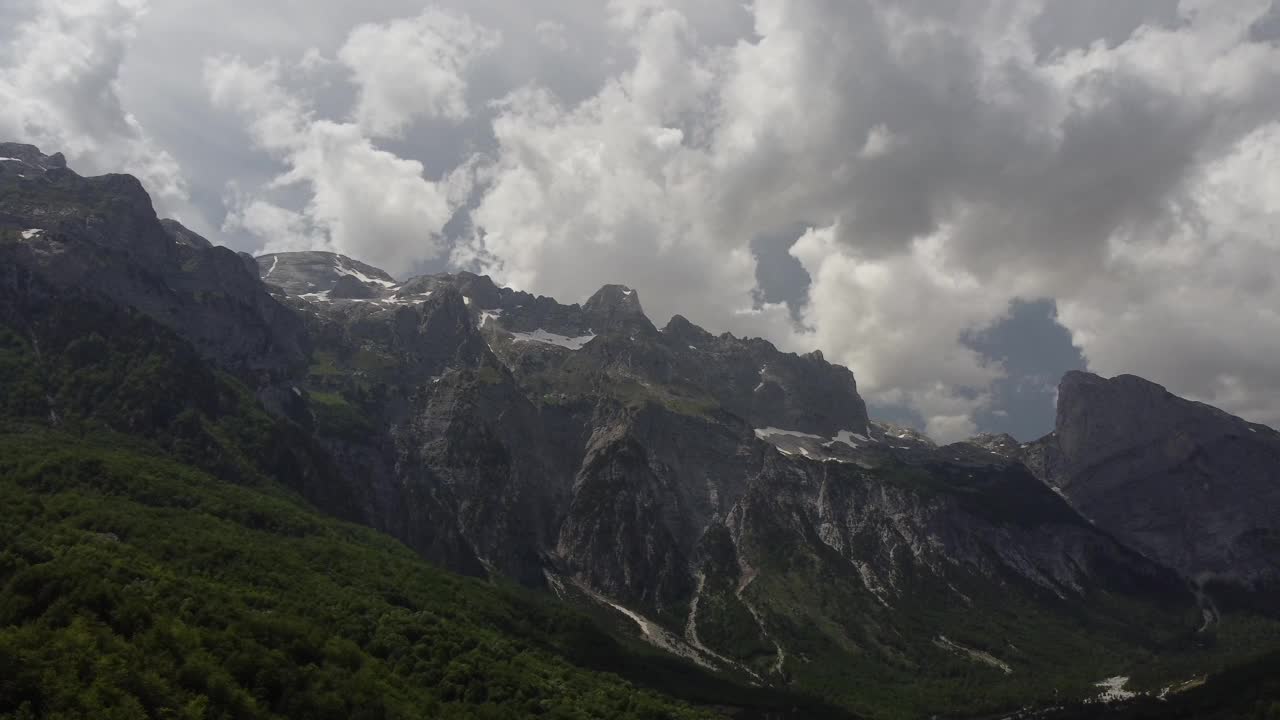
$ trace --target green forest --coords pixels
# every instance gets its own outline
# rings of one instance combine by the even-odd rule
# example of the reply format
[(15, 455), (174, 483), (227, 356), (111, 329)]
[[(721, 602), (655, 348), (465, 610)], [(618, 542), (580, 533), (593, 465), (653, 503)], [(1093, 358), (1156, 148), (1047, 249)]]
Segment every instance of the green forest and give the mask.
[(0, 713), (12, 718), (272, 718), (517, 718), (705, 718), (689, 707), (638, 689), (615, 675), (584, 671), (561, 657), (609, 641), (578, 617), (430, 568), (394, 541), (369, 530), (325, 519), (286, 497), (228, 485), (172, 461), (118, 448), (109, 436), (85, 442), (54, 433), (7, 434), (0, 441), (0, 501), (6, 509), (0, 527)]
[[(503, 588), (436, 570), (386, 535), (320, 516), (284, 490), (237, 487), (167, 458), (129, 448), (131, 440), (105, 434), (86, 440), (51, 431), (9, 429), (0, 439), (0, 586), (0, 717), (13, 718), (706, 718), (714, 713), (692, 706), (731, 702), (783, 707), (796, 702), (730, 686), (670, 660), (632, 654), (580, 615), (518, 590)], [(668, 690), (667, 697), (618, 675), (583, 668), (612, 668)]]

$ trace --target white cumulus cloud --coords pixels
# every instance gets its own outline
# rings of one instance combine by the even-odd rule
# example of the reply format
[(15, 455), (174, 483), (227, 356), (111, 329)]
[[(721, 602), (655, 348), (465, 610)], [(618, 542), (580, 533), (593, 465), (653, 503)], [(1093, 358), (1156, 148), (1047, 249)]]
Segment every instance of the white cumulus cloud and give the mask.
[(8, 32), (0, 32), (0, 138), (38, 145), (46, 153), (63, 152), (72, 164), (89, 173), (129, 172), (139, 176), (160, 202), (183, 208), (187, 199), (185, 179), (172, 156), (156, 145), (135, 117), (122, 105), (117, 86), (126, 50), (148, 5), (144, 0), (46, 0), (36, 5), (33, 15), (18, 18)]
[(469, 190), (471, 171), (466, 165), (437, 180), (426, 179), (423, 163), (377, 148), (359, 125), (318, 119), (305, 101), (293, 96), (282, 84), (282, 72), (278, 64), (250, 65), (237, 58), (215, 58), (206, 63), (206, 81), (214, 104), (246, 118), (253, 141), (285, 162), (288, 170), (275, 178), (267, 189), (300, 186), (309, 193), (309, 201), (298, 211), (286, 209), (263, 197), (235, 192), (225, 228), (245, 230), (262, 238), (264, 252), (321, 248), (352, 255), (396, 273), (405, 273), (419, 260), (434, 257), (442, 251), (441, 231)]
[(415, 17), (399, 19), (384, 23), (363, 24), (353, 29), (337, 56), (350, 70), (360, 92), (354, 113), (357, 123), (370, 134), (398, 136), (416, 117), (438, 117), (457, 121), (467, 117), (465, 69), (476, 57), (497, 48), (501, 34), (475, 24), (467, 16), (432, 8)]
[[(975, 3), (962, 13), (952, 4), (759, 0), (751, 6), (755, 32), (730, 44), (699, 44), (699, 27), (673, 3), (618, 2), (614, 20), (630, 27), (635, 61), (591, 99), (567, 109), (538, 91), (511, 96), (494, 122), (499, 148), (494, 181), (474, 214), (478, 236), (463, 249), (501, 279), (573, 298), (585, 292), (585, 269), (661, 290), (660, 316), (683, 306), (714, 327), (752, 330), (796, 349), (814, 345), (853, 368), (870, 399), (912, 407), (942, 440), (968, 433), (1004, 368), (972, 351), (965, 339), (1001, 320), (1014, 300), (1049, 298), (1094, 370), (1137, 372), (1260, 419), (1280, 419), (1280, 377), (1263, 358), (1274, 357), (1271, 283), (1263, 271), (1274, 259), (1274, 167), (1266, 151), (1280, 107), (1280, 50), (1255, 32), (1267, 4), (1243, 1), (1228, 8), (1183, 1), (1168, 24), (1109, 15), (1110, 26), (1073, 25), (1071, 33), (1097, 32), (1089, 42), (1058, 40), (1038, 22), (1047, 9), (1038, 3)], [(784, 326), (778, 312), (742, 310), (754, 287), (751, 242), (797, 225), (813, 228), (789, 249), (811, 277), (798, 331)]]

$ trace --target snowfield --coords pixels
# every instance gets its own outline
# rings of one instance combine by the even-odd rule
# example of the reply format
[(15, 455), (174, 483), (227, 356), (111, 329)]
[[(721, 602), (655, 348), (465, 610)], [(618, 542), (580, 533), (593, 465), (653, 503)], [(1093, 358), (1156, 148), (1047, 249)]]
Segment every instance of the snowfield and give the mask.
[(518, 342), (533, 342), (557, 346), (571, 350), (579, 350), (589, 342), (596, 337), (594, 334), (572, 337), (552, 333), (540, 328), (532, 332), (526, 333), (520, 332), (512, 333), (513, 341)]

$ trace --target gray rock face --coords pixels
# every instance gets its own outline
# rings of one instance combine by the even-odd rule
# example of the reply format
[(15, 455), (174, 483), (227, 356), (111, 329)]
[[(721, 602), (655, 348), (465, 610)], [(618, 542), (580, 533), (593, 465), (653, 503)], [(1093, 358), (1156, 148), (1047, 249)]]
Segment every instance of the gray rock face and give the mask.
[[(921, 640), (907, 652), (918, 660), (951, 652), (934, 644), (934, 636), (960, 637), (975, 612), (998, 627), (1019, 622), (1002, 604), (1013, 595), (1026, 604), (1065, 603), (1104, 624), (1117, 618), (1090, 608), (1088, 597), (1100, 592), (1167, 598), (1171, 623), (1194, 602), (1176, 577), (1099, 532), (1019, 464), (999, 456), (1008, 439), (939, 447), (915, 430), (870, 421), (851, 373), (816, 354), (785, 354), (763, 340), (711, 334), (678, 316), (659, 332), (645, 317), (637, 291), (608, 285), (580, 307), (495, 286), (489, 279), (465, 273), (425, 276), (397, 283), (366, 268), (356, 293), (341, 288), (354, 261), (311, 253), (260, 258), (264, 279), (307, 318), (320, 360), (305, 380), (308, 391), (345, 397), (377, 432), (344, 438), (322, 428), (321, 435), (377, 488), (368, 521), (399, 536), (426, 556), (468, 573), (483, 568), (564, 593), (568, 587), (641, 614), (699, 661), (763, 677), (780, 677), (802, 650), (793, 627), (818, 623), (841, 654), (867, 652), (859, 638), (875, 626)], [(920, 596), (935, 610), (916, 615)], [(734, 638), (755, 637), (748, 652)]]
[(640, 302), (638, 293), (631, 289), (620, 285), (605, 285), (587, 301), (583, 307), (584, 320), (597, 332), (606, 332), (612, 330), (634, 330), (651, 332), (656, 329), (644, 314)]
[(1021, 444), (1014, 438), (1007, 434), (982, 433), (968, 440), (968, 443), (999, 455), (1012, 456), (1018, 454), (1021, 449)]
[(834, 436), (841, 432), (868, 433), (869, 425), (865, 404), (858, 394), (854, 377), (846, 368), (827, 363), (818, 352), (802, 356), (779, 352), (772, 344), (760, 339), (738, 339), (729, 334), (713, 337), (677, 316), (663, 332), (668, 345), (680, 359), (680, 370), (694, 384), (705, 388), (729, 411), (746, 420), (755, 428), (777, 428)]
[[(208, 249), (213, 247), (212, 243), (198, 234), (188, 229), (176, 220), (170, 219), (161, 219), (160, 224), (175, 243), (198, 249)], [(252, 269), (253, 275), (257, 275), (257, 266), (255, 261)]]
[(61, 169), (66, 169), (66, 161), (62, 153), (55, 153), (51, 155), (44, 155), (35, 145), (7, 142), (2, 142), (0, 146), (0, 174), (24, 175), (33, 174), (39, 175), (48, 170)]
[(1220, 579), (1274, 582), (1280, 575), (1280, 434), (1264, 426), (1250, 423), (1210, 406), (1176, 397), (1158, 385), (1129, 374), (1109, 380), (1083, 372), (1067, 373), (1059, 387), (1056, 431), (1021, 451), (1020, 456), (1044, 481), (1057, 488), (1087, 518), (1141, 552), (1193, 579)]
[[(1094, 530), (1060, 498), (1039, 483), (1022, 466), (989, 455), (984, 458), (946, 459), (939, 456), (917, 465), (887, 460), (871, 468), (842, 462), (802, 463), (803, 475), (782, 471), (782, 466), (766, 464), (750, 498), (764, 526), (787, 517), (792, 544), (812, 533), (854, 568), (865, 590), (890, 605), (900, 603), (906, 588), (900, 581), (904, 575), (932, 581), (978, 576), (996, 586), (1025, 581), (1058, 597), (1079, 596), (1087, 588), (1118, 581), (1125, 584), (1146, 583), (1165, 589), (1177, 588), (1172, 576)], [(902, 480), (929, 476), (936, 484), (930, 491)], [(738, 522), (737, 533), (761, 534), (761, 529), (744, 527)], [(761, 545), (754, 550), (764, 556), (774, 550)]]
[(375, 289), (351, 275), (344, 275), (335, 282), (329, 291), (331, 299), (372, 299), (378, 297)]
[(393, 278), (383, 271), (340, 254), (318, 251), (308, 251), (265, 255), (256, 258), (263, 281), (291, 295), (330, 293), (342, 281), (347, 292), (351, 294), (353, 288), (364, 287), (363, 291), (357, 291), (358, 295), (343, 295), (343, 297), (380, 297), (387, 288), (396, 284)]
[(135, 178), (123, 174), (84, 178), (67, 169), (61, 155), (46, 156), (30, 145), (0, 144), (0, 168), (0, 250), (5, 262), (19, 263), (55, 287), (85, 289), (148, 315), (181, 335), (220, 365), (235, 372), (280, 378), (304, 362), (305, 342), (299, 318), (271, 298), (242, 257), (228, 248), (217, 247), (173, 221), (162, 223), (156, 216), (149, 197)]

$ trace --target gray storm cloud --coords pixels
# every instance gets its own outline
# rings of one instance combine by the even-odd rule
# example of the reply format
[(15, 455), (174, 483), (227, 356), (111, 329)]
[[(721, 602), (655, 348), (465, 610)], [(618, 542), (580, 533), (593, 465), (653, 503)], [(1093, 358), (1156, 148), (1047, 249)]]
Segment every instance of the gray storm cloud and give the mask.
[[(204, 215), (222, 220), (226, 240), (248, 249), (317, 247), (338, 250), (402, 273), (425, 266), (464, 266), (536, 292), (579, 301), (605, 281), (639, 287), (656, 322), (677, 311), (717, 331), (762, 335), (791, 350), (816, 348), (853, 368), (870, 400), (911, 408), (940, 440), (972, 433), (1006, 368), (964, 341), (1002, 322), (1016, 302), (1049, 299), (1091, 368), (1102, 373), (1134, 372), (1262, 422), (1280, 422), (1280, 315), (1280, 292), (1271, 275), (1280, 245), (1280, 58), (1275, 7), (1265, 2), (897, 2), (861, 0), (757, 0), (752, 3), (649, 0), (437, 3), (314, 4), (316, 10), (269, 42), (256, 28), (287, 26), (279, 12), (244, 3), (174, 2), (147, 13), (139, 0), (75, 2), (44, 2), (9, 31), (29, 51), (4, 60), (22, 72), (0, 74), (0, 97), (22, 99), (0, 109), (3, 130), (70, 149), (93, 169), (112, 162), (146, 170), (135, 158), (159, 159), (147, 182), (191, 191)], [(787, 304), (761, 302), (759, 244), (793, 257), (809, 278)], [(53, 61), (52, 48), (81, 48), (64, 83), (41, 83), (34, 69)], [(180, 19), (198, 10), (218, 32), (195, 32)], [(183, 126), (167, 105), (186, 103)], [(72, 17), (93, 6), (90, 27)]]

